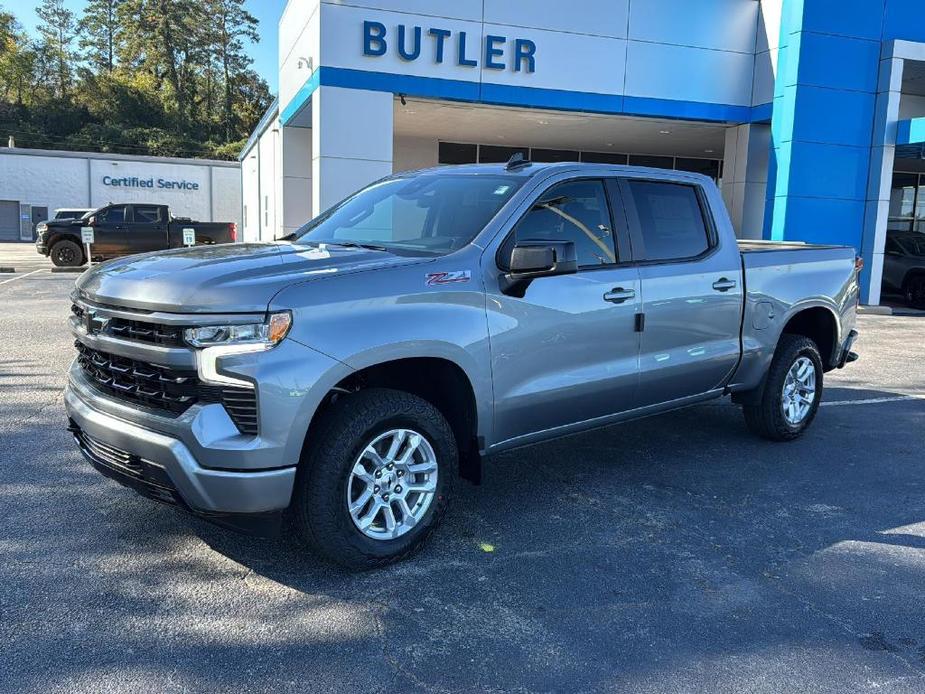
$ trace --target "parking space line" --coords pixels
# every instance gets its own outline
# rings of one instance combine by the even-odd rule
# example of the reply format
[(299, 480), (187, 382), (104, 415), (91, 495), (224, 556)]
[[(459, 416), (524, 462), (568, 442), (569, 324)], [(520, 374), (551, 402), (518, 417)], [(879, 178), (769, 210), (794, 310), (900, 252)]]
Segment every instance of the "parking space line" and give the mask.
[(0, 282), (0, 286), (19, 280), (44, 271), (45, 267), (37, 270)]
[(887, 397), (849, 400), (822, 402), (820, 406), (839, 406), (862, 405), (867, 405), (896, 402), (911, 400), (925, 400), (925, 396), (921, 395), (913, 395), (902, 395)]

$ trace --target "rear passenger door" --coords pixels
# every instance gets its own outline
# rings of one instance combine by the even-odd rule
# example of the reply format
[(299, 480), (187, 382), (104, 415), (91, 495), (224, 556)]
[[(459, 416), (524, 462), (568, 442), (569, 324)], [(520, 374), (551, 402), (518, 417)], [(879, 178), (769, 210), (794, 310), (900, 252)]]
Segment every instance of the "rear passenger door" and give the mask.
[(156, 205), (130, 205), (125, 226), (127, 232), (126, 236), (128, 244), (127, 253), (140, 253), (167, 249), (167, 220), (162, 219), (163, 207)]
[(639, 406), (650, 406), (698, 395), (723, 386), (738, 363), (740, 352), (740, 326), (743, 296), (741, 258), (737, 244), (722, 240), (732, 236), (731, 229), (721, 236), (714, 225), (706, 191), (699, 185), (656, 180), (626, 178), (620, 184), (635, 255), (639, 263), (642, 300), (643, 326), (641, 336)]

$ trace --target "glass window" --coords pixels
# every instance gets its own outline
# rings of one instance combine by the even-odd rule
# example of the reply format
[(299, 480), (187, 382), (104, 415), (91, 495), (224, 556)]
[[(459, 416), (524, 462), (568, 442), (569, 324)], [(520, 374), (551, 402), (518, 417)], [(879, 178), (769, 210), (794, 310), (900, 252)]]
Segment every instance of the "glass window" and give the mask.
[(635, 155), (629, 155), (628, 162), (630, 165), (657, 168), (670, 169), (674, 169), (674, 158), (669, 156)]
[(690, 258), (703, 254), (711, 246), (695, 187), (687, 185), (646, 181), (628, 180), (628, 185), (638, 217), (640, 232), (643, 238), (646, 260), (668, 260)]
[(888, 230), (895, 231), (911, 231), (914, 220), (914, 215), (916, 208), (916, 195), (919, 175), (912, 173), (894, 173), (890, 198), (888, 224)]
[(450, 165), (476, 163), (478, 146), (474, 144), (465, 144), (444, 142), (440, 142), (438, 146), (438, 163)]
[(133, 207), (134, 217), (134, 222), (140, 224), (157, 224), (160, 220), (160, 208), (157, 206), (147, 206), (137, 205)]
[(497, 175), (473, 176), (453, 174), (427, 174), (414, 176), (393, 178), (369, 186), (296, 232), (298, 240), (303, 242), (366, 243), (384, 247), (390, 251), (414, 254), (441, 255), (465, 246), (476, 236), (522, 184), (524, 177), (515, 175)]
[(620, 165), (626, 165), (628, 158), (626, 154), (602, 152), (586, 152), (581, 152), (581, 161), (589, 163), (615, 164)]
[(515, 235), (516, 241), (573, 241), (575, 245), (579, 266), (591, 267), (615, 263), (617, 258), (613, 235), (610, 228), (609, 210), (602, 181), (584, 180), (560, 184), (547, 191), (517, 225)]
[(507, 163), (514, 154), (519, 153), (523, 155), (524, 159), (529, 159), (529, 149), (524, 147), (510, 147), (491, 145), (481, 145), (479, 148), (479, 161), (482, 163)]
[(116, 225), (123, 224), (125, 220), (125, 206), (113, 206), (98, 215), (98, 221), (103, 224)]
[(682, 158), (680, 157), (675, 159), (675, 166), (676, 170), (698, 173), (705, 175), (716, 181), (720, 178), (720, 164), (719, 160), (692, 158)]
[(530, 155), (530, 159), (535, 162), (542, 163), (571, 162), (575, 162), (579, 161), (579, 155), (578, 151), (566, 150), (546, 149), (532, 148)]

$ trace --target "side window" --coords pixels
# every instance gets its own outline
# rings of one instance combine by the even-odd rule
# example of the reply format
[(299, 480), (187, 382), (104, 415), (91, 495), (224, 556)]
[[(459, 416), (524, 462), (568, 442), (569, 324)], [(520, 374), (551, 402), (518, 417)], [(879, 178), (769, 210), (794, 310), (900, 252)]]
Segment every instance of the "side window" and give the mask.
[(111, 225), (119, 225), (125, 223), (125, 206), (115, 206), (108, 209), (99, 215), (98, 216), (100, 223)]
[(137, 224), (156, 224), (160, 222), (160, 208), (157, 206), (150, 206), (136, 205), (133, 209), (134, 216), (133, 221)]
[(610, 225), (610, 215), (603, 182), (596, 180), (583, 180), (559, 184), (546, 191), (517, 225), (514, 234), (516, 241), (571, 241), (575, 244), (579, 267), (594, 267), (617, 262), (617, 253)]
[(636, 180), (628, 180), (627, 185), (638, 217), (639, 231), (642, 236), (646, 260), (676, 260), (696, 257), (707, 251), (711, 245), (710, 239), (695, 187), (689, 185)]

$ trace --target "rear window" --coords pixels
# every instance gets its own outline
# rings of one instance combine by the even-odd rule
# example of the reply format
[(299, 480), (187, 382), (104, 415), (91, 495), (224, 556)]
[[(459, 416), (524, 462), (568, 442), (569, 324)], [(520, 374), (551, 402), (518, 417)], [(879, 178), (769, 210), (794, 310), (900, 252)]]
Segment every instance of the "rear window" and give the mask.
[(646, 260), (676, 260), (696, 257), (710, 249), (710, 239), (696, 190), (693, 186), (680, 184), (630, 180), (628, 186), (638, 217), (639, 229), (644, 245)]

